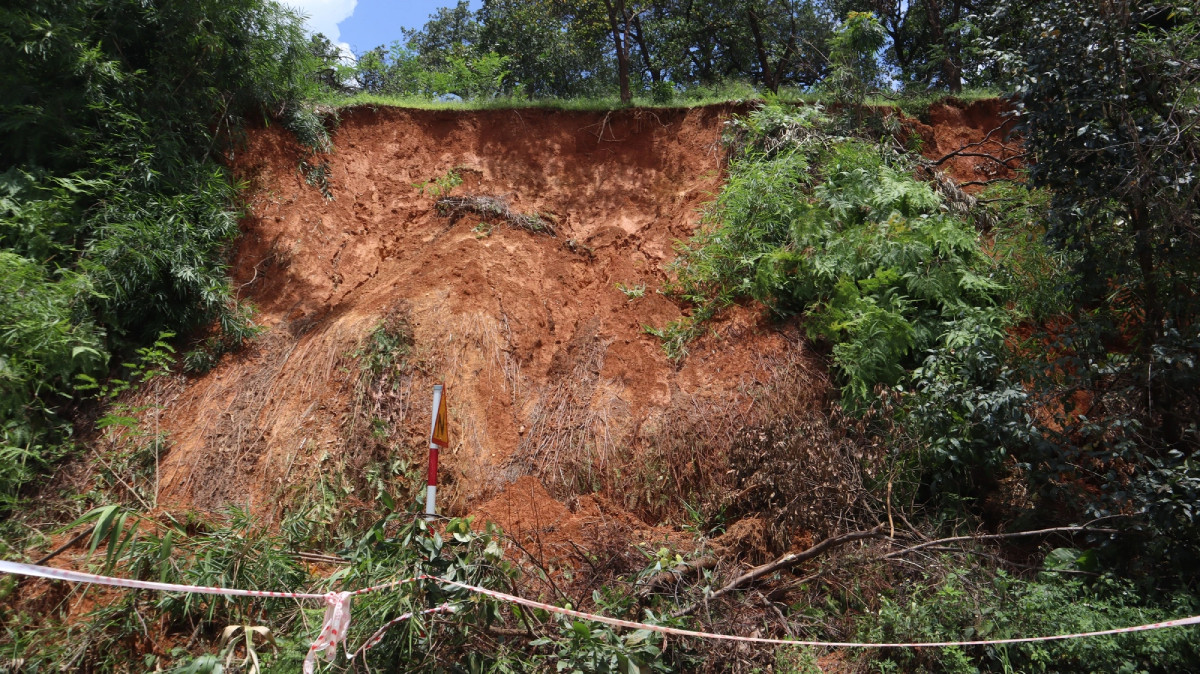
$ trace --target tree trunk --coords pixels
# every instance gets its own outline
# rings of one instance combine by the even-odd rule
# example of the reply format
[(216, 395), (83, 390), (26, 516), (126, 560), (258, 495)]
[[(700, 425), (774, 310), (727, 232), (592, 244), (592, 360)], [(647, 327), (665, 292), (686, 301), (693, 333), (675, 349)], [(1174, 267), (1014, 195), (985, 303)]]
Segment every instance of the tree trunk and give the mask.
[(960, 69), (951, 56), (951, 41), (946, 33), (941, 12), (943, 6), (941, 0), (928, 0), (927, 8), (927, 21), (934, 40), (942, 46), (944, 56), (942, 58), (940, 79), (942, 83), (952, 93), (960, 93), (962, 88), (961, 73)]
[(749, 8), (746, 13), (754, 37), (756, 50), (760, 66), (760, 70), (763, 83), (772, 93), (778, 93), (778, 82), (770, 64), (764, 41), (758, 16), (754, 8)]
[[(944, 75), (951, 93), (961, 93), (962, 87), (962, 68), (961, 64), (962, 54), (962, 45), (960, 35), (956, 33), (946, 39), (946, 57), (943, 64)], [(950, 19), (952, 27), (960, 21), (963, 7), (958, 1), (954, 0), (952, 13)]]
[(1153, 372), (1154, 345), (1161, 339), (1165, 313), (1157, 280), (1151, 217), (1144, 205), (1138, 204), (1131, 210), (1130, 217), (1135, 244), (1135, 251), (1142, 282), (1143, 322), (1137, 350), (1138, 356), (1146, 365), (1146, 404), (1148, 421), (1153, 426), (1156, 406), (1161, 414), (1161, 425), (1157, 430), (1169, 444), (1178, 443), (1182, 436), (1180, 422), (1168, 397), (1169, 392), (1163, 384), (1167, 379), (1160, 374), (1156, 379)]
[[(608, 12), (611, 30), (613, 37), (617, 60), (620, 97), (622, 104), (629, 105), (632, 100), (629, 79), (628, 39), (628, 24), (625, 6), (625, 0), (616, 0), (616, 4), (611, 0), (604, 0)], [(622, 37), (621, 25), (623, 21), (625, 25), (625, 33)]]
[(782, 86), (786, 76), (790, 64), (797, 56), (797, 31), (795, 9), (794, 5), (789, 2), (787, 3), (789, 14), (789, 30), (787, 43), (776, 67), (774, 78), (777, 86)]

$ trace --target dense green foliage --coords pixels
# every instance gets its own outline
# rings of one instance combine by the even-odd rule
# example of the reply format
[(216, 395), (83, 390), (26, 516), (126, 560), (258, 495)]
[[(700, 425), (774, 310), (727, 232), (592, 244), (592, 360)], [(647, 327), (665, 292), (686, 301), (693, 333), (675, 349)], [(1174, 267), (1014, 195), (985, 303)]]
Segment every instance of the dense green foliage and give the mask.
[[(1149, 604), (1131, 583), (1104, 577), (1093, 582), (1078, 579), (1080, 551), (1060, 547), (1047, 554), (1046, 571), (1026, 581), (1003, 571), (955, 567), (948, 573), (912, 587), (902, 598), (883, 597), (877, 614), (864, 620), (858, 636), (869, 642), (895, 642), (1018, 638), (1033, 634), (1064, 634), (1102, 630), (1160, 621), (1195, 612), (1194, 599), (1179, 595), (1160, 605)], [(1200, 665), (1200, 653), (1188, 628), (1131, 635), (1122, 635), (1032, 644), (942, 649), (900, 649), (880, 654), (879, 671), (968, 673), (981, 671), (1060, 672), (1153, 672), (1190, 671)]]
[[(976, 88), (996, 83), (996, 69), (983, 62), (982, 21), (997, 0), (967, 3), (962, 0), (780, 0), (682, 2), (678, 0), (485, 0), (477, 13), (463, 0), (437, 11), (421, 30), (406, 30), (402, 40), (361, 52), (354, 67), (329, 54), (330, 72), (353, 73), (360, 88), (375, 95), (480, 98), (594, 98), (617, 92), (625, 105), (637, 98), (662, 104), (688, 92), (744, 82), (775, 95), (785, 89), (808, 91), (847, 74), (835, 36), (851, 34), (876, 40), (874, 50), (856, 44), (857, 53), (883, 54), (884, 78), (861, 78), (860, 90), (888, 89), (885, 79), (912, 93), (930, 89), (959, 92), (965, 83)], [(844, 31), (845, 24), (870, 20), (872, 31)], [(335, 91), (345, 89), (341, 83), (327, 77), (326, 88)]]
[(32, 2), (0, 9), (0, 51), (6, 66), (0, 74), (0, 247), (0, 452), (11, 458), (0, 476), (0, 491), (7, 495), (32, 475), (30, 468), (65, 436), (58, 409), (73, 393), (77, 375), (103, 376), (110, 354), (128, 351), (167, 330), (184, 332), (219, 317), (224, 346), (237, 343), (250, 332), (245, 311), (234, 303), (225, 274), (224, 249), (237, 231), (237, 191), (220, 162), (245, 117), (295, 119), (299, 99), (313, 88), (306, 44), (297, 17), (273, 3), (247, 0), (236, 2), (196, 2), (149, 5), (139, 2)]
[(864, 140), (834, 137), (821, 130), (830, 123), (816, 108), (768, 105), (730, 126), (743, 149), (730, 165), (728, 182), (707, 215), (706, 227), (677, 261), (679, 294), (700, 304), (699, 318), (745, 294), (760, 300), (781, 314), (805, 312), (809, 334), (832, 343), (834, 360), (844, 377), (845, 402), (857, 407), (866, 403), (876, 385), (897, 385), (926, 351), (957, 339), (972, 326), (1002, 320), (994, 302), (1002, 289), (971, 225), (947, 213), (931, 187), (914, 179), (904, 155)]
[(1005, 69), (1021, 102), (1029, 148), (1036, 157), (1030, 180), (1051, 195), (1045, 219), (1048, 245), (1068, 255), (1072, 266), (1061, 309), (1070, 319), (1034, 338), (1054, 348), (1034, 350), (1025, 366), (1042, 410), (1060, 410), (1027, 453), (1038, 490), (1057, 502), (1081, 505), (1088, 513), (1138, 512), (1149, 536), (1144, 562), (1173, 563), (1184, 575), (1152, 575), (1192, 585), (1198, 579), (1185, 562), (1200, 551), (1200, 522), (1193, 508), (1197, 485), (1196, 455), (1200, 448), (1200, 367), (1199, 287), (1200, 203), (1200, 133), (1196, 132), (1200, 113), (1200, 47), (1195, 38), (1200, 29), (1194, 3), (1134, 1), (1095, 3), (1061, 0), (1032, 7), (1020, 2), (1003, 2), (988, 20), (997, 27), (992, 54)]

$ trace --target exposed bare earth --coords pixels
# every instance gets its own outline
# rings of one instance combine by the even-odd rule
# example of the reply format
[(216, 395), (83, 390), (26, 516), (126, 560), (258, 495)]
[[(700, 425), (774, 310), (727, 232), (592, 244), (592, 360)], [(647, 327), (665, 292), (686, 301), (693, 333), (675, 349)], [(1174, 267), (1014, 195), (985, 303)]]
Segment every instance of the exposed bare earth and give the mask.
[[(173, 443), (164, 457), (161, 502), (165, 507), (215, 509), (229, 503), (243, 504), (276, 522), (323, 476), (398, 456), (421, 460), (432, 383), (448, 385), (453, 447), (443, 453), (443, 505), (449, 514), (475, 513), (518, 529), (533, 519), (576, 520), (569, 536), (590, 536), (585, 519), (641, 526), (628, 511), (654, 498), (626, 493), (636, 483), (660, 480), (663, 499), (678, 498), (677, 474), (658, 476), (646, 464), (681, 420), (710, 425), (708, 438), (730, 435), (756, 418), (758, 394), (770, 385), (781, 356), (803, 367), (788, 380), (808, 391), (817, 424), (829, 427), (824, 363), (806, 344), (750, 306), (727, 313), (678, 368), (642, 326), (661, 326), (682, 315), (680, 306), (661, 294), (675, 243), (696, 231), (700, 209), (722, 185), (723, 152), (719, 141), (728, 106), (687, 110), (580, 113), (527, 110), (448, 112), (360, 108), (343, 113), (328, 163), (331, 202), (297, 170), (304, 153), (281, 128), (256, 129), (233, 163), (254, 195), (232, 263), (240, 296), (257, 306), (256, 320), (267, 329), (251, 347), (226, 358), (208, 375), (174, 380), (161, 420)], [(418, 366), (385, 398), (364, 396), (356, 390), (359, 368), (353, 354), (385, 313), (406, 306), (413, 317)], [(535, 233), (469, 214), (452, 220), (436, 213), (436, 194), (418, 187), (454, 170), (466, 180), (452, 194), (503, 197), (516, 212), (540, 214), (555, 225), (557, 236)], [(927, 156), (938, 157), (998, 126), (999, 104), (983, 103), (931, 111), (932, 126), (918, 125)], [(387, 449), (363, 440), (362, 419), (375, 415), (393, 422)], [(978, 162), (954, 160), (949, 166), (960, 180), (976, 180)], [(643, 297), (630, 299), (615, 286), (646, 286)], [(395, 485), (397, 494), (413, 493), (415, 485)], [(369, 499), (371, 494), (351, 493), (345, 499)], [(695, 471), (710, 463), (694, 457)]]

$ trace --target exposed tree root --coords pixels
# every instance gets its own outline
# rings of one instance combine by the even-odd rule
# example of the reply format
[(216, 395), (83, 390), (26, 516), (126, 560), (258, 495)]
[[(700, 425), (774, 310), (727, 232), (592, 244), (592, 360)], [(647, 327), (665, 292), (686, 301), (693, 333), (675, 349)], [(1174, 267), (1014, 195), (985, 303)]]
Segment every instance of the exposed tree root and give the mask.
[(501, 219), (513, 226), (533, 232), (556, 236), (556, 231), (551, 223), (537, 214), (525, 214), (512, 211), (505, 198), (482, 195), (471, 195), (459, 197), (444, 197), (437, 200), (437, 207), (440, 214), (456, 219), (466, 212), (472, 212), (485, 217), (492, 217)]

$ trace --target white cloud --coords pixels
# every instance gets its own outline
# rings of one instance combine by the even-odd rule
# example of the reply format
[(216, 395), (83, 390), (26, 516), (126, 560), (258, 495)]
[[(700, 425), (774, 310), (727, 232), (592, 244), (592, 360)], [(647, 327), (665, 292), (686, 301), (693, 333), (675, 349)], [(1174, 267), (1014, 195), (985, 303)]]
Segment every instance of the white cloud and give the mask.
[(343, 55), (354, 58), (348, 43), (340, 41), (340, 31), (338, 24), (351, 16), (357, 4), (357, 0), (288, 0), (287, 4), (291, 6), (307, 16), (306, 27), (310, 33), (322, 33), (332, 42), (340, 47)]

